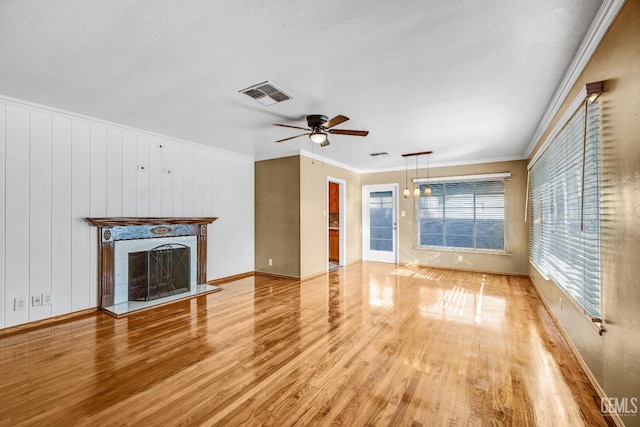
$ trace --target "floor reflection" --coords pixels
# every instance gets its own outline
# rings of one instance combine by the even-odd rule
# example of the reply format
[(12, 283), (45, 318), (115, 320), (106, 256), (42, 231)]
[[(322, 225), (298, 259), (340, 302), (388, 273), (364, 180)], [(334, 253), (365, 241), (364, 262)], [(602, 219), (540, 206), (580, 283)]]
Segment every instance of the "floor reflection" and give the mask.
[(263, 362), (282, 350), (283, 342), (287, 343), (287, 350), (293, 353), (300, 351), (301, 317), (300, 281), (293, 279), (282, 279), (283, 283), (279, 286), (269, 283), (257, 282), (254, 287), (253, 300), (253, 313), (251, 321), (253, 325), (253, 363), (255, 367), (255, 377), (258, 379), (262, 377), (264, 371), (271, 369), (270, 365)]
[(328, 316), (329, 330), (332, 330), (340, 326), (342, 322), (342, 318), (343, 314), (341, 298), (341, 289), (342, 285), (341, 280), (341, 276), (338, 271), (329, 274), (327, 310)]
[(480, 283), (473, 283), (461, 282), (445, 289), (432, 280), (420, 284), (418, 297), (420, 314), (425, 317), (471, 324), (491, 326), (498, 326), (503, 322), (506, 306), (505, 298), (501, 296), (488, 295), (485, 287), (486, 279), (483, 277)]

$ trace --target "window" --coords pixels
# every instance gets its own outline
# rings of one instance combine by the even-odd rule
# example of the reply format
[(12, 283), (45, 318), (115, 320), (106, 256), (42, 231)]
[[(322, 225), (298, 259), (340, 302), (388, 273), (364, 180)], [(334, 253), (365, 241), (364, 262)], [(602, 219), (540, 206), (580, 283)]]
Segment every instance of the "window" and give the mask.
[(530, 260), (539, 272), (552, 280), (569, 294), (595, 319), (600, 316), (600, 264), (599, 257), (600, 239), (599, 114), (598, 102), (585, 102), (573, 115), (551, 140), (544, 152), (530, 164), (529, 193), (530, 242)]
[[(418, 234), (418, 246), (426, 248), (445, 248), (504, 252), (506, 248), (505, 197), (507, 185), (506, 177), (510, 174), (496, 174), (491, 176), (459, 177), (443, 179), (432, 179), (429, 186), (432, 190), (431, 197), (420, 197), (417, 202)], [(420, 182), (421, 195), (427, 186), (425, 182)]]

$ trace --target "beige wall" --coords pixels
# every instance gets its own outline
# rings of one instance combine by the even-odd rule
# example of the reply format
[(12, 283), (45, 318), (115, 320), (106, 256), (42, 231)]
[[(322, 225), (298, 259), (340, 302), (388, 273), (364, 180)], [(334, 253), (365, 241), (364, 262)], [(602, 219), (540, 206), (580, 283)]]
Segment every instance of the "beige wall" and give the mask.
[(327, 270), (328, 255), (327, 240), (327, 218), (325, 214), (327, 207), (328, 192), (327, 177), (337, 178), (346, 181), (345, 190), (346, 199), (345, 214), (346, 222), (344, 230), (346, 231), (346, 263), (348, 264), (361, 259), (361, 187), (360, 174), (299, 155), (300, 167), (300, 195), (301, 217), (300, 241), (301, 247), (300, 257), (302, 278)]
[[(293, 156), (284, 158), (255, 162), (255, 271), (304, 278), (319, 273), (327, 271), (328, 255), (327, 208), (328, 192), (327, 177), (335, 178), (345, 181), (345, 223), (343, 229), (346, 233), (346, 264), (350, 263), (361, 259), (361, 187), (359, 174), (303, 156)], [(268, 258), (273, 259), (273, 266), (268, 265)]]
[[(640, 0), (629, 0), (626, 4), (603, 40), (555, 119), (540, 142), (545, 139), (559, 117), (586, 83), (603, 80), (605, 93), (600, 96), (602, 116), (601, 128), (602, 214), (602, 241), (601, 254), (602, 308), (606, 332), (600, 337), (589, 321), (570, 304), (559, 305), (559, 300), (563, 295), (554, 284), (545, 279), (531, 266), (530, 275), (597, 380), (609, 397), (640, 399), (640, 262), (640, 98)], [(627, 426), (640, 426), (640, 414), (623, 418)]]
[[(289, 157), (255, 162), (255, 271), (295, 277), (300, 277), (300, 164), (298, 156)], [(273, 265), (269, 266), (268, 261), (271, 257)]]
[[(511, 172), (510, 185), (510, 198), (508, 224), (509, 230), (508, 247), (509, 255), (501, 255), (460, 251), (447, 251), (416, 249), (415, 213), (416, 213), (415, 201), (413, 197), (406, 199), (399, 195), (399, 210), (405, 212), (405, 217), (399, 217), (399, 259), (401, 263), (417, 263), (421, 265), (489, 272), (517, 274), (528, 274), (528, 230), (524, 218), (526, 187), (526, 163), (522, 161), (512, 161), (450, 167), (430, 168), (430, 177), (455, 176), (490, 173)], [(405, 170), (393, 172), (362, 174), (362, 185), (397, 183), (401, 194), (405, 187)], [(426, 177), (426, 170), (420, 168), (419, 176)], [(416, 175), (412, 169), (409, 180)], [(463, 261), (458, 261), (458, 255), (463, 256)], [(408, 188), (413, 189), (411, 181)]]

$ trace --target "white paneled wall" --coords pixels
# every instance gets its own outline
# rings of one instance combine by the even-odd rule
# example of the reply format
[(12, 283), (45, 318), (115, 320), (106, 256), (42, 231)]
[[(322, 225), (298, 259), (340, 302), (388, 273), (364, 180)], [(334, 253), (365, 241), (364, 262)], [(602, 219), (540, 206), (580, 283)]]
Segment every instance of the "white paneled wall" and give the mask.
[[(208, 228), (208, 280), (252, 271), (254, 267), (254, 235), (253, 158), (247, 157), (47, 108), (12, 99), (0, 98), (0, 198), (0, 329), (97, 306), (97, 231), (85, 221), (85, 217), (150, 216), (215, 216), (220, 218)], [(52, 305), (31, 306), (31, 296), (51, 294)], [(25, 310), (14, 310), (14, 299), (26, 300)]]

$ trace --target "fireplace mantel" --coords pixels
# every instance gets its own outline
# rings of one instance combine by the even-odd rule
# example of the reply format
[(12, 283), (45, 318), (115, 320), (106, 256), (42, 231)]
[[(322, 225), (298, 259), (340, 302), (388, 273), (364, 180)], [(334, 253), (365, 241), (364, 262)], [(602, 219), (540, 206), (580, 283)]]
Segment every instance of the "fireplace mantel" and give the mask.
[(143, 225), (154, 225), (177, 224), (203, 224), (205, 225), (213, 222), (219, 218), (215, 217), (152, 217), (148, 218), (142, 217), (104, 217), (102, 218), (86, 218), (86, 220), (95, 226), (100, 227), (126, 226)]
[(90, 224), (97, 227), (98, 237), (98, 305), (101, 309), (113, 305), (114, 301), (115, 279), (115, 272), (114, 251), (116, 241), (123, 240), (143, 239), (180, 236), (197, 236), (197, 284), (206, 284), (207, 236), (207, 225), (215, 221), (218, 217), (156, 217), (152, 218), (134, 217), (108, 217), (96, 218), (85, 218)]

